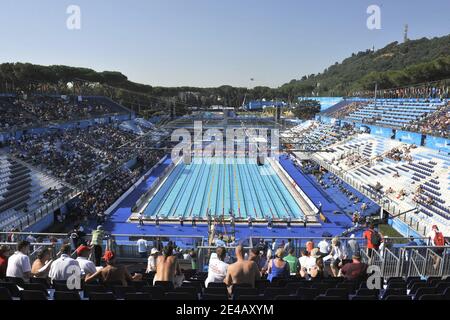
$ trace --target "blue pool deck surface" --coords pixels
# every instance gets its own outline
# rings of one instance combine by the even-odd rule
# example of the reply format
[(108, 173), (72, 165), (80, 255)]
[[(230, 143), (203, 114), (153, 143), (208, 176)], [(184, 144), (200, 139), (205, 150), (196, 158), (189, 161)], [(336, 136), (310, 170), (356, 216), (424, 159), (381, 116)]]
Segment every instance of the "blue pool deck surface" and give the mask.
[(175, 168), (161, 187), (151, 200), (145, 211), (145, 216), (154, 218), (155, 216), (172, 219), (181, 217), (189, 219), (193, 217), (197, 218), (206, 219), (208, 213), (215, 217), (229, 217), (229, 213), (233, 212), (235, 217), (246, 219), (250, 217), (257, 219), (284, 219), (289, 217), (293, 220), (302, 220), (304, 215), (293, 197), (269, 163), (259, 166), (253, 159), (239, 159), (234, 158), (194, 158), (190, 164), (179, 163)]
[[(270, 229), (263, 225), (254, 225), (252, 229), (245, 225), (236, 225), (235, 234), (237, 240), (245, 240), (251, 237), (262, 237), (266, 238), (277, 237), (320, 237), (326, 232), (334, 235), (339, 234), (351, 226), (351, 222), (348, 216), (340, 214), (334, 214), (333, 211), (339, 210), (338, 206), (327, 200), (315, 186), (295, 167), (290, 159), (281, 157), (279, 162), (282, 166), (294, 180), (310, 197), (313, 202), (322, 204), (322, 209), (323, 213), (327, 218), (329, 222), (314, 226), (295, 225), (288, 229), (286, 226), (280, 227), (275, 227)], [(182, 228), (177, 224), (172, 224), (161, 222), (160, 226), (155, 226), (154, 222), (145, 222), (143, 227), (139, 227), (137, 223), (128, 221), (131, 214), (131, 209), (142, 194), (146, 192), (155, 181), (171, 163), (171, 159), (168, 158), (152, 171), (150, 175), (122, 200), (110, 214), (104, 225), (106, 231), (116, 234), (159, 236), (196, 237), (202, 237), (207, 238), (208, 232), (206, 224), (197, 224), (197, 227), (193, 227), (187, 221)]]

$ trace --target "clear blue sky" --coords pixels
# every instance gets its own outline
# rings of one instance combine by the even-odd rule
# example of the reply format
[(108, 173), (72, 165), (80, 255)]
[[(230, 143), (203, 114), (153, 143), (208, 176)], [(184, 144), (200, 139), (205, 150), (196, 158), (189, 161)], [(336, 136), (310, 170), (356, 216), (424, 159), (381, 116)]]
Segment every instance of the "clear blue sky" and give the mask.
[[(306, 74), (322, 72), (327, 66), (348, 57), (351, 53), (373, 47), (379, 48), (393, 41), (402, 41), (403, 24), (409, 23), (409, 35), (411, 39), (440, 36), (450, 33), (450, 0), (385, 0), (381, 1), (369, 0), (134, 0), (2, 0), (0, 10), (0, 62), (28, 62), (47, 65), (60, 64), (93, 68), (98, 71), (113, 70), (123, 72), (130, 80), (152, 85), (171, 86), (187, 85), (196, 86), (215, 86), (226, 84), (241, 86), (267, 85), (275, 87)], [(66, 9), (71, 3), (81, 7), (81, 30), (71, 31), (66, 28)], [(382, 30), (368, 30), (366, 26), (367, 15), (366, 10), (371, 3), (381, 6)]]

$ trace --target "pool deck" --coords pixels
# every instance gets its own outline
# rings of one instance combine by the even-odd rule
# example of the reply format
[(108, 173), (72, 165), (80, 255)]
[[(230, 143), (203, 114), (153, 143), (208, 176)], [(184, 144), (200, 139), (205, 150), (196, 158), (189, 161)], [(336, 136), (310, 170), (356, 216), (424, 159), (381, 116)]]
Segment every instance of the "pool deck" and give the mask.
[[(263, 225), (254, 225), (252, 229), (245, 225), (236, 225), (235, 234), (237, 240), (244, 240), (250, 237), (263, 237), (267, 238), (276, 237), (321, 237), (325, 231), (334, 235), (339, 234), (346, 230), (351, 224), (349, 217), (345, 215), (332, 213), (336, 210), (339, 210), (338, 206), (324, 197), (319, 190), (306, 179), (293, 164), (291, 160), (281, 157), (279, 162), (288, 173), (317, 206), (321, 202), (323, 215), (327, 218), (328, 222), (326, 223), (321, 222), (321, 225), (311, 226), (296, 225), (289, 228), (285, 226), (278, 226), (270, 229)], [(144, 226), (140, 226), (136, 223), (128, 220), (131, 214), (131, 209), (137, 201), (148, 189), (157, 178), (172, 161), (168, 158), (154, 169), (148, 177), (144, 180), (131, 192), (110, 212), (109, 217), (103, 226), (107, 231), (116, 234), (159, 236), (198, 237), (203, 237), (207, 238), (208, 228), (206, 224), (197, 223), (197, 227), (192, 227), (190, 223), (186, 222), (182, 227), (178, 224), (161, 222), (157, 227), (154, 222), (144, 222)]]

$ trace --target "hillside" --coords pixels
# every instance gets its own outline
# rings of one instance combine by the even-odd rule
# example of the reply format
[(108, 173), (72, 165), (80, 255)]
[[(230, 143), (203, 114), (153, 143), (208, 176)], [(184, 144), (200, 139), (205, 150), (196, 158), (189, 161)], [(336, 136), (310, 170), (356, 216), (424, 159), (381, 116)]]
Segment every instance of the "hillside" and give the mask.
[(431, 39), (424, 38), (416, 40), (411, 40), (401, 44), (394, 42), (374, 52), (370, 50), (354, 54), (340, 63), (336, 63), (318, 74), (306, 76), (299, 80), (293, 80), (281, 86), (281, 91), (291, 91), (306, 95), (317, 89), (317, 84), (320, 83), (319, 90), (321, 96), (345, 95), (352, 91), (364, 89), (373, 89), (375, 82), (378, 83), (379, 88), (389, 88), (424, 82), (450, 78), (450, 35)]

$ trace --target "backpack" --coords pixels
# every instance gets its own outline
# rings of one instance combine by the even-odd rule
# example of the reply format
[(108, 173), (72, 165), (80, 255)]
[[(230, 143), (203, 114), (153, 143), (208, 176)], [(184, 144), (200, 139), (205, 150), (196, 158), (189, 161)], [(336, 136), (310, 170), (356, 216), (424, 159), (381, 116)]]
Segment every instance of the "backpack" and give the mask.
[(371, 233), (371, 242), (373, 246), (378, 247), (381, 243), (381, 238), (380, 234), (376, 231), (373, 230)]
[(435, 246), (444, 246), (445, 244), (445, 239), (442, 233), (443, 232), (437, 232), (436, 231), (435, 236), (433, 240)]

